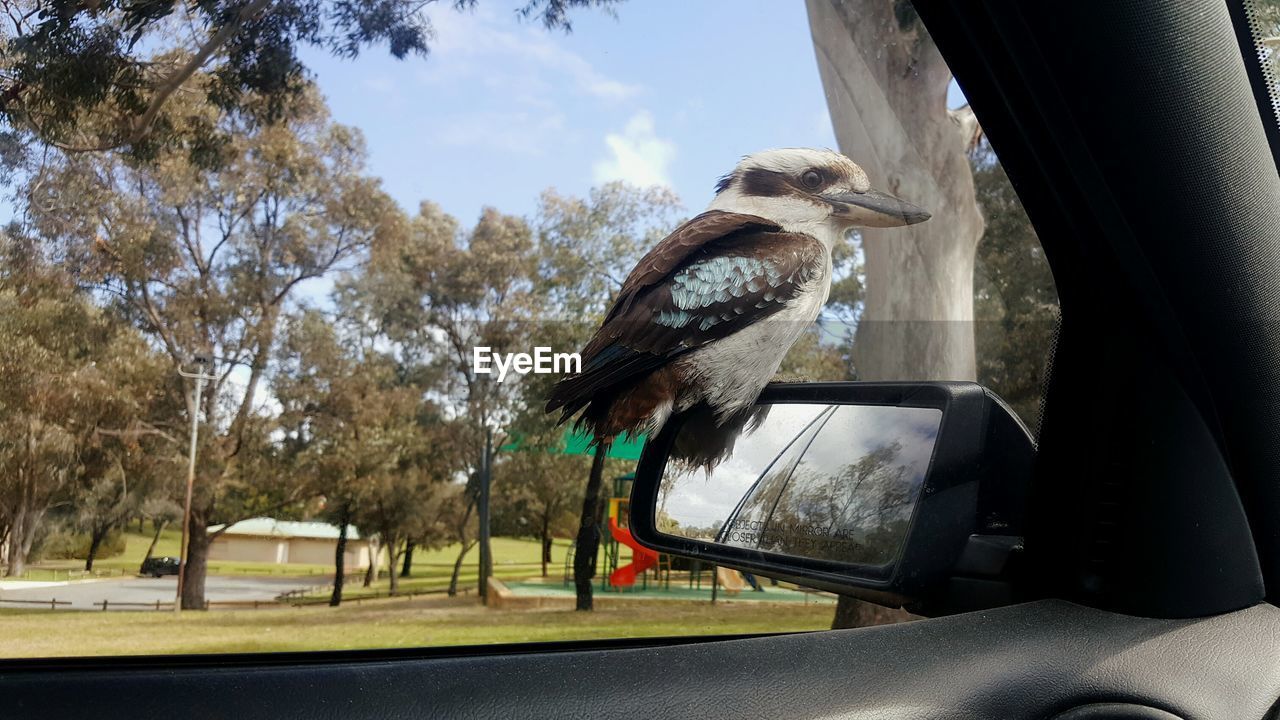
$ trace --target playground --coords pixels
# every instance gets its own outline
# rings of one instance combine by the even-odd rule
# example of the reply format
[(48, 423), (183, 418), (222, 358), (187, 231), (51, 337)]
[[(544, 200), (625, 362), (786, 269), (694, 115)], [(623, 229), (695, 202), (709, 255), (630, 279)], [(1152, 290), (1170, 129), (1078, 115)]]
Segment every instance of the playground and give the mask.
[[(606, 513), (600, 528), (602, 566), (597, 567), (594, 598), (597, 605), (608, 606), (618, 602), (651, 601), (782, 603), (835, 605), (834, 595), (754, 576), (731, 569), (656, 553), (639, 545), (627, 526), (629, 500), (634, 474), (614, 478)], [(561, 577), (533, 578), (522, 580), (497, 580), (490, 585), (494, 592), (489, 604), (504, 608), (572, 608), (575, 597), (573, 574), (574, 547), (570, 547), (566, 554)]]

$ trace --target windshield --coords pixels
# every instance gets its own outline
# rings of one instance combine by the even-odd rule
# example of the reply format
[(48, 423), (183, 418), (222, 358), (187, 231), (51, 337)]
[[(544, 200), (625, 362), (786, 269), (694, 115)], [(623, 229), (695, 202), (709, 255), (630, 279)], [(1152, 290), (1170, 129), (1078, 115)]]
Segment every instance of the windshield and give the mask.
[[(1058, 317), (1055, 285), (1035, 234), (977, 120), (915, 13), (905, 3), (639, 2), (588, 0), (332, 3), (315, 0), (102, 4), (54, 12), (37, 2), (5, 2), (0, 31), (0, 178), (6, 194), (0, 278), (0, 657), (314, 650), (811, 630), (831, 627), (842, 600), (828, 593), (644, 550), (626, 529), (631, 473), (655, 421), (684, 401), (650, 402), (640, 423), (611, 406), (623, 385), (556, 385), (609, 364), (632, 381), (666, 377), (668, 359), (693, 347), (725, 347), (765, 309), (798, 328), (770, 336), (714, 371), (788, 380), (974, 380), (994, 390), (1034, 427)], [(708, 208), (758, 218), (740, 226), (806, 248), (797, 268), (767, 245), (698, 264), (681, 255), (666, 273), (681, 284), (661, 307), (625, 283), (643, 256)], [(662, 352), (591, 344), (621, 292), (654, 323)], [(680, 292), (752, 301), (693, 322)], [(787, 176), (791, 157), (810, 163)]]

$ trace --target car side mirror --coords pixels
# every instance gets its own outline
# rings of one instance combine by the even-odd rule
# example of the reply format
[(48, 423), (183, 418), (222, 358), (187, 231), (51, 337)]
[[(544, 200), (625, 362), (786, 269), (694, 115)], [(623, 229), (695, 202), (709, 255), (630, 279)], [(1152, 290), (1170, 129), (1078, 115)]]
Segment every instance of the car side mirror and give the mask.
[(638, 542), (654, 550), (731, 567), (932, 615), (1011, 603), (1011, 560), (1021, 548), (1023, 504), (1035, 447), (1028, 430), (999, 398), (978, 384), (955, 382), (907, 383), (840, 382), (768, 385), (751, 413), (726, 437), (695, 412), (675, 415), (647, 446), (638, 465), (631, 503), (631, 530)]

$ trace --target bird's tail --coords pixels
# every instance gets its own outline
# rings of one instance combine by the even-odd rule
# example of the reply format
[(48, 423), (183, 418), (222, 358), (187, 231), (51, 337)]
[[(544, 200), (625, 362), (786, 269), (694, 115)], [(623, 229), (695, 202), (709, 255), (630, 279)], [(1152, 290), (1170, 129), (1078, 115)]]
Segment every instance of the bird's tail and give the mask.
[(559, 422), (563, 423), (578, 413), (575, 428), (588, 431), (597, 439), (612, 439), (623, 434), (635, 436), (647, 432), (652, 433), (660, 430), (674, 404), (681, 380), (675, 368), (668, 366), (651, 371), (636, 383), (624, 387), (617, 385), (599, 390), (589, 395), (555, 396), (548, 403), (548, 409), (561, 409)]

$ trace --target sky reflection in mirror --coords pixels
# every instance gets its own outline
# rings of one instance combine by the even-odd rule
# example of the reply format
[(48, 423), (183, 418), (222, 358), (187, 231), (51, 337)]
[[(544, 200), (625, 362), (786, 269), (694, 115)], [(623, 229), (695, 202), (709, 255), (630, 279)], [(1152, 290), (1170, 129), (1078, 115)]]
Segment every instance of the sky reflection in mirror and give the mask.
[(710, 470), (668, 466), (659, 491), (658, 530), (669, 534), (794, 556), (854, 564), (881, 565), (892, 562), (901, 546), (933, 454), (942, 415), (939, 409), (885, 406), (782, 404), (772, 406), (762, 421), (739, 436), (732, 454)]

